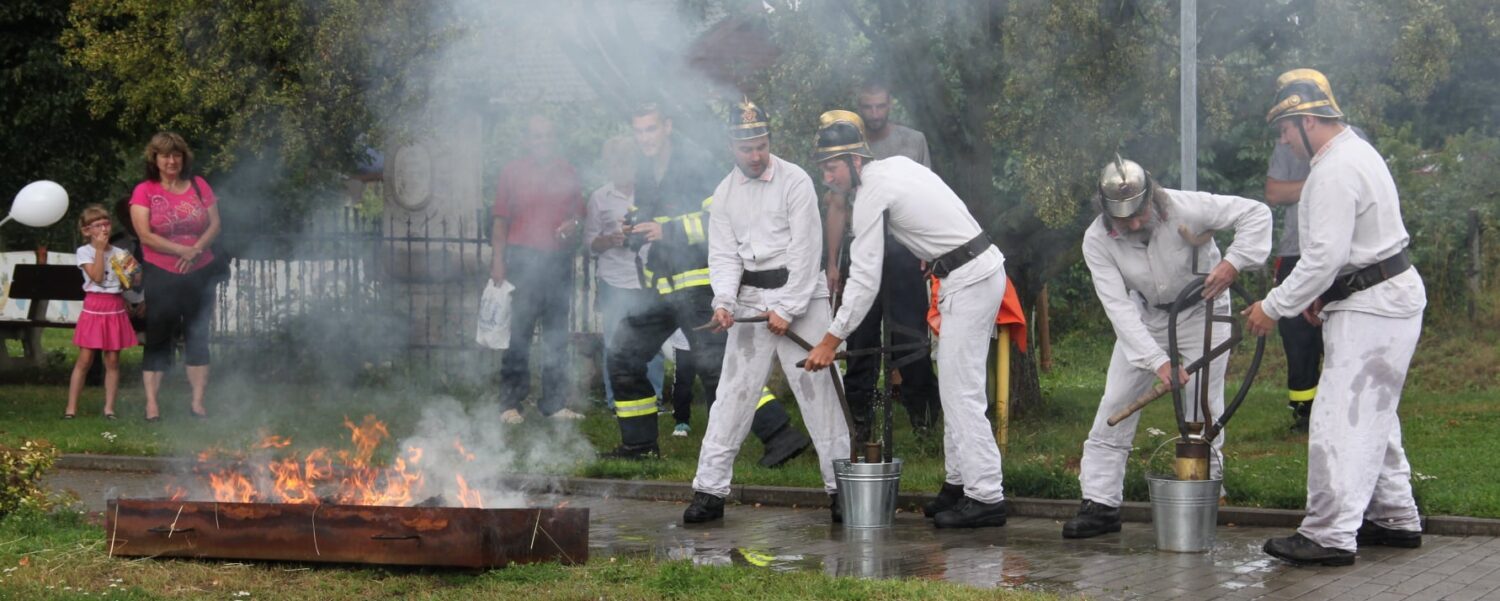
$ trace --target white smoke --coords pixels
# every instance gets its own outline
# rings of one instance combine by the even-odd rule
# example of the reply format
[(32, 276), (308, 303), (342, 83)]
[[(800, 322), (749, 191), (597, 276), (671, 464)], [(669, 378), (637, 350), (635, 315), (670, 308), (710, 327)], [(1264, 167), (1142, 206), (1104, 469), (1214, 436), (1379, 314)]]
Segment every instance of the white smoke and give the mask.
[[(595, 455), (593, 448), (572, 422), (534, 418), (519, 426), (501, 426), (499, 405), (490, 402), (469, 409), (452, 397), (436, 397), (425, 407), (413, 434), (402, 440), (397, 448), (403, 451), (412, 447), (423, 448), (422, 459), (414, 466), (424, 474), (424, 495), (440, 495), (446, 506), (458, 505), (460, 497), (459, 477), (463, 477), (469, 487), (481, 495), (482, 506), (488, 508), (526, 507), (528, 503), (524, 493), (506, 487), (502, 478), (511, 473), (554, 473), (593, 459)], [(524, 427), (529, 435), (517, 435)]]

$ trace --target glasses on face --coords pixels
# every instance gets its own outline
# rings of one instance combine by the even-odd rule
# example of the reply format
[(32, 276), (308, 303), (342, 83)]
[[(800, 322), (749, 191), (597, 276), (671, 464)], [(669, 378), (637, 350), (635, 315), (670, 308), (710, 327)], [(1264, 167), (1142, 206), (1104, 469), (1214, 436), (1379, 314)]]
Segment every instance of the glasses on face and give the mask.
[(109, 229), (112, 223), (107, 219), (99, 219), (84, 226), (84, 230)]

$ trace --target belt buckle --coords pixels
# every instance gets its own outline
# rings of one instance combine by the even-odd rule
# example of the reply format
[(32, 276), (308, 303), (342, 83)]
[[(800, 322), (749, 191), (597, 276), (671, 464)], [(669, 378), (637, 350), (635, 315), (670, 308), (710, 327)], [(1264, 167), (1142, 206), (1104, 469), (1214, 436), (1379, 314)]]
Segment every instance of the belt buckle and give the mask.
[(939, 279), (944, 279), (950, 274), (946, 261), (940, 259), (933, 262), (930, 269), (930, 273), (935, 277)]

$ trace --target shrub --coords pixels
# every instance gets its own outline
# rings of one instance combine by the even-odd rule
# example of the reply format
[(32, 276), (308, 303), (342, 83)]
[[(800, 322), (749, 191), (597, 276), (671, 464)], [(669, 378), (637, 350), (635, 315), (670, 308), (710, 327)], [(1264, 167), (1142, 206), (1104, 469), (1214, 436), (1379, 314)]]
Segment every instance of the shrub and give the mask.
[(0, 446), (0, 517), (22, 509), (50, 510), (56, 503), (41, 485), (42, 476), (57, 460), (59, 453), (55, 447), (43, 440), (24, 441), (19, 447)]

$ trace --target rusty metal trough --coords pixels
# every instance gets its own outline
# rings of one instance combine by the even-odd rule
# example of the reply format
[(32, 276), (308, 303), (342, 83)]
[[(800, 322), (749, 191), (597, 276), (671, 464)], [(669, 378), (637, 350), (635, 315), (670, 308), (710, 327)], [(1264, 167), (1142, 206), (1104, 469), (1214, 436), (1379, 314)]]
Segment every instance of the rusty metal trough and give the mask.
[(116, 499), (107, 506), (105, 532), (110, 556), (209, 558), (274, 561), (294, 561), (473, 568), (494, 568), (516, 563), (558, 562), (574, 566), (588, 562), (588, 508), (527, 508), (515, 509), (197, 502), (164, 500)]

